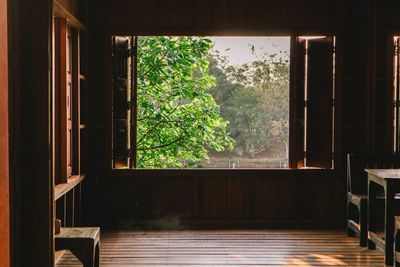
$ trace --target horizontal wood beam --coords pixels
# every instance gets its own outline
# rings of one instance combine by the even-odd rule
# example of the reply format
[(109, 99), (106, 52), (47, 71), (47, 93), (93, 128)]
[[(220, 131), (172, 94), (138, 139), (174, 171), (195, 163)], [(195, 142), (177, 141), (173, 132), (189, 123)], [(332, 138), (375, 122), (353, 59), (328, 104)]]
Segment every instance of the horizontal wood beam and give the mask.
[(54, 0), (53, 5), (54, 11), (54, 15), (57, 17), (67, 18), (67, 23), (72, 26), (82, 30), (85, 30), (85, 27), (83, 23), (70, 12), (64, 7), (56, 0)]

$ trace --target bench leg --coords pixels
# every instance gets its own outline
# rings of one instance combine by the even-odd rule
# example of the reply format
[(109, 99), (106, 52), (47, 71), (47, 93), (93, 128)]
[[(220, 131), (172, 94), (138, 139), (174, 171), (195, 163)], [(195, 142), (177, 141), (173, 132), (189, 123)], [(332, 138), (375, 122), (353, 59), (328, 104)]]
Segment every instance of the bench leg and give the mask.
[(95, 249), (81, 249), (77, 250), (71, 250), (71, 251), (80, 261), (83, 265), (85, 267), (94, 267), (95, 261), (95, 255), (94, 255), (96, 251)]
[(100, 263), (99, 257), (100, 259), (100, 251), (99, 246), (100, 244), (98, 243), (95, 247), (95, 258), (94, 267), (98, 267), (100, 266), (99, 261)]

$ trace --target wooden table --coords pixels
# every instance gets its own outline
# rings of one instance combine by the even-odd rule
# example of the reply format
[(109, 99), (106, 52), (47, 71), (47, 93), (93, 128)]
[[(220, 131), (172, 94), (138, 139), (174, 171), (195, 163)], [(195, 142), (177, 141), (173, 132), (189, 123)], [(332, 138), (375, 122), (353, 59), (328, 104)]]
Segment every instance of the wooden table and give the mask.
[[(395, 206), (395, 197), (396, 193), (400, 193), (400, 169), (364, 169), (368, 174), (368, 248), (373, 249), (378, 248), (384, 251), (385, 257), (385, 265), (393, 265), (394, 241), (394, 226)], [(383, 187), (385, 200), (385, 212), (384, 235), (382, 238), (376, 234), (376, 198), (379, 187)]]

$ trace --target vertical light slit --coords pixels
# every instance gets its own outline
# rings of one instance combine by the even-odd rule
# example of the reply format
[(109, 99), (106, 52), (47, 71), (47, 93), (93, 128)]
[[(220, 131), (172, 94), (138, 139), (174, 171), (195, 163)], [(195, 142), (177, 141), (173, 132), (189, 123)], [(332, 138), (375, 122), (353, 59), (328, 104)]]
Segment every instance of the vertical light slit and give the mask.
[(335, 126), (334, 128), (335, 122), (335, 90), (336, 82), (335, 84), (336, 68), (336, 37), (333, 37), (333, 44), (332, 59), (333, 57), (332, 66), (332, 168), (334, 168), (334, 161), (335, 161), (333, 156), (335, 152)]
[(306, 168), (307, 166), (307, 120), (308, 107), (307, 109), (308, 102), (307, 104), (308, 98), (308, 72), (308, 40), (305, 40), (305, 57), (304, 76), (304, 138), (304, 165)]
[(393, 152), (395, 153), (397, 150), (398, 145), (397, 144), (397, 115), (396, 100), (398, 99), (397, 94), (397, 51), (398, 37), (394, 37), (393, 40), (394, 49), (393, 60), (393, 119), (392, 123), (393, 131)]

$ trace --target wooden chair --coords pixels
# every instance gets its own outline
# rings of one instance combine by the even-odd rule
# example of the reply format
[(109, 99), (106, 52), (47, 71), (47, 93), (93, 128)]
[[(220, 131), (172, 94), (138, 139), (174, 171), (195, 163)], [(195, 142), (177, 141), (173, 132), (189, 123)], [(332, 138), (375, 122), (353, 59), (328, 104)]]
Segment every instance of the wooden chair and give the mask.
[(400, 216), (396, 216), (395, 218), (394, 235), (395, 244), (394, 257), (395, 265), (396, 267), (400, 267)]
[(87, 227), (70, 227), (65, 227), (61, 229), (60, 233), (55, 235), (55, 250), (69, 250), (83, 263), (84, 267), (99, 267), (100, 237), (100, 228), (96, 227), (91, 228)]
[[(355, 154), (348, 154), (347, 157), (347, 232), (348, 236), (352, 236), (354, 237), (357, 233), (359, 236), (359, 245), (366, 248), (368, 241), (367, 218), (367, 175), (364, 170), (367, 164), (365, 158), (359, 155)], [(354, 208), (357, 208), (358, 213), (354, 212)]]
[[(359, 235), (359, 244), (363, 247), (367, 246), (368, 240), (367, 217), (367, 202), (368, 198), (367, 193), (368, 181), (368, 177), (365, 171), (366, 168), (378, 169), (383, 168), (393, 168), (397, 166), (394, 158), (386, 158), (380, 159), (369, 157), (359, 154), (351, 153), (347, 155), (347, 232), (348, 236), (352, 236)], [(382, 206), (384, 203), (384, 195), (378, 197), (382, 202)], [(400, 200), (400, 196), (396, 196), (396, 200)], [(356, 213), (354, 208), (356, 208)]]

